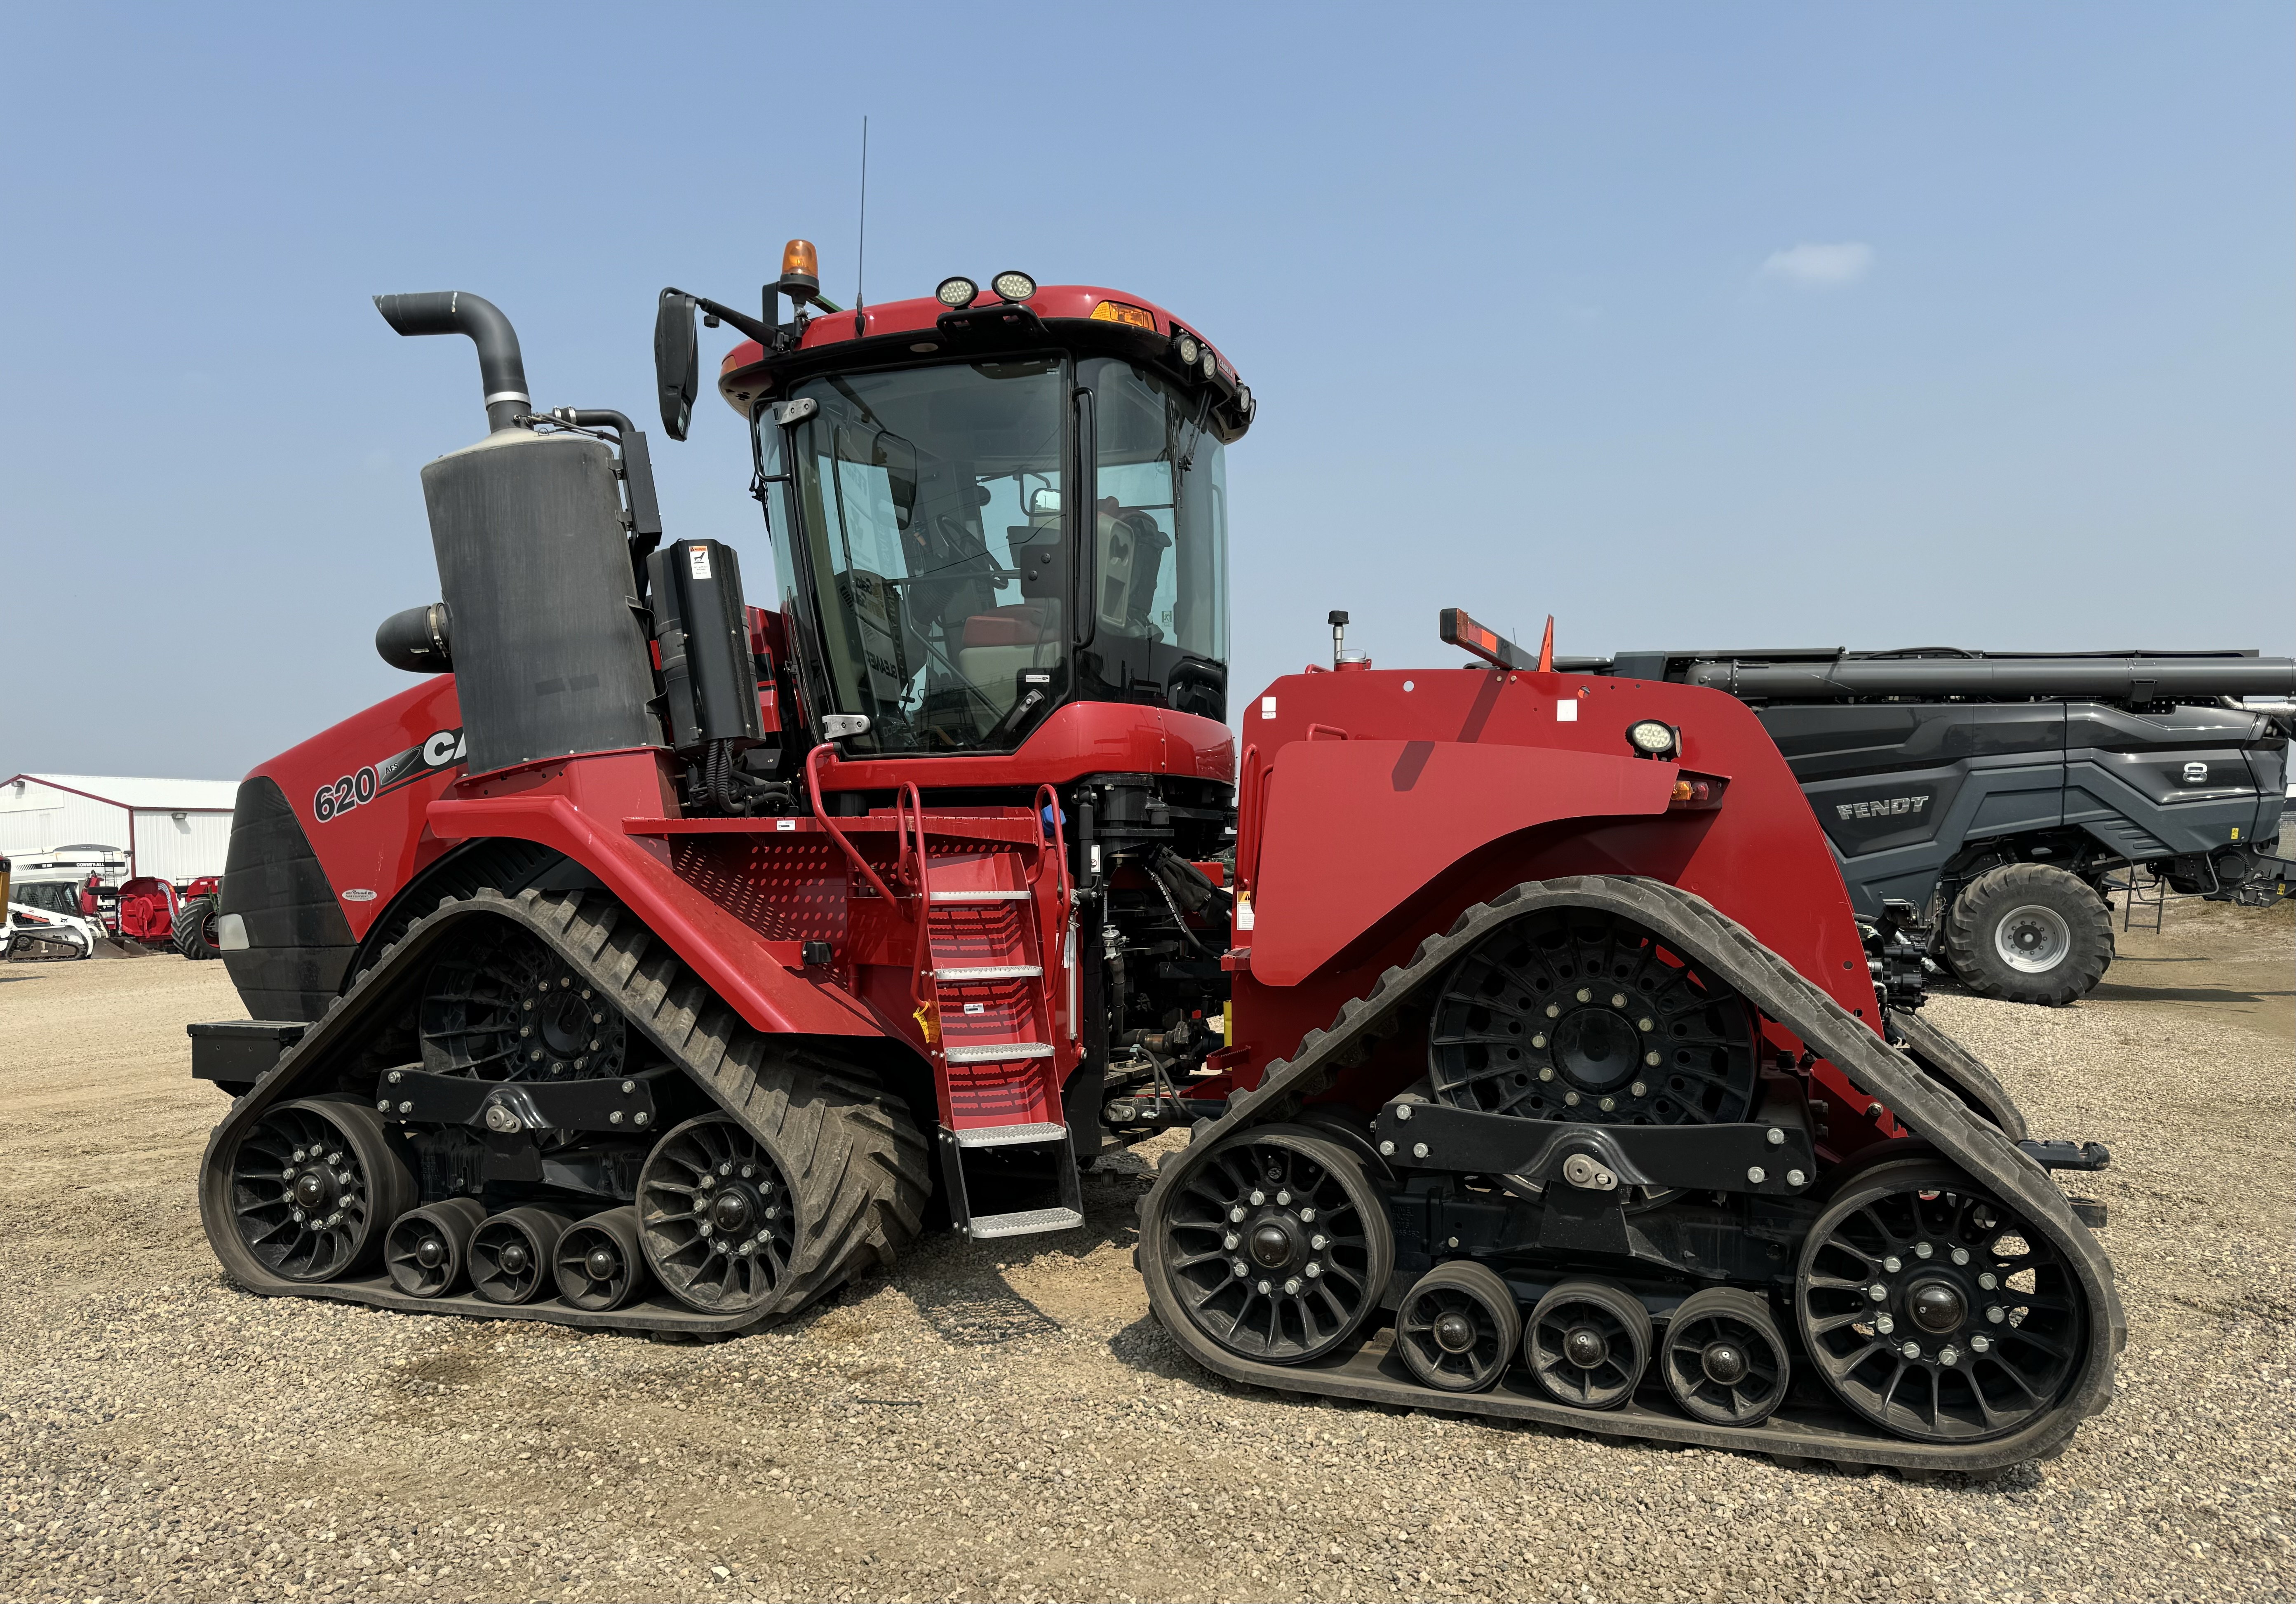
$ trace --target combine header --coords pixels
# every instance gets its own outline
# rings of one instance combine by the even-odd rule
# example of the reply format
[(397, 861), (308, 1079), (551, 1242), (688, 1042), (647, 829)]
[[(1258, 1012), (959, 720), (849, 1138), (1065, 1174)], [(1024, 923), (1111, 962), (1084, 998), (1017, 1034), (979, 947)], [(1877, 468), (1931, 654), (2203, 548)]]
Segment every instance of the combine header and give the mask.
[(243, 1092), (209, 1143), (201, 1183), (208, 1235), (233, 1277), (256, 1291), (597, 1328), (734, 1334), (800, 1309), (936, 1227), (993, 1240), (1082, 1227), (1080, 1174), (1108, 1142), (1190, 1128), (1141, 1206), (1137, 1258), (1156, 1316), (1207, 1369), (1281, 1389), (1542, 1420), (1613, 1434), (1908, 1467), (1979, 1469), (2052, 1453), (2106, 1400), (2124, 1328), (2103, 1251), (2048, 1168), (2099, 1166), (2103, 1150), (2036, 1141), (1985, 1068), (1912, 1015), (1887, 1019), (1840, 874), (1778, 748), (1741, 700), (1700, 685), (1565, 673), (1454, 615), (1477, 667), (1379, 670), (1356, 654), (1230, 701), (1225, 452), (1252, 423), (1251, 393), (1198, 330), (1136, 295), (1004, 274), (859, 312), (830, 305), (800, 241), (757, 315), (666, 290), (655, 334), (665, 429), (684, 438), (697, 387), (696, 312), (742, 333), (717, 383), (750, 430), (774, 581), (756, 608), (729, 546), (661, 538), (644, 435), (615, 411), (534, 408), (510, 323), (468, 294), (381, 297), (397, 331), (474, 340), (491, 432), (423, 471), (442, 597), (385, 622), (378, 647), (423, 681), (263, 765), (242, 785), (216, 933), (253, 1021), (194, 1027), (194, 1071)]

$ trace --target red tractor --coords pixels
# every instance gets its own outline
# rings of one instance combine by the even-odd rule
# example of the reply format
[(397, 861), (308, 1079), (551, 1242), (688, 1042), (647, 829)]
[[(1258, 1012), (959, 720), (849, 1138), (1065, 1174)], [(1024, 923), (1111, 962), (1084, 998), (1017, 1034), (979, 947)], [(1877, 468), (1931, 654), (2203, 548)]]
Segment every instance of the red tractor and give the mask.
[(749, 426), (775, 590), (751, 608), (731, 547), (661, 538), (644, 436), (619, 412), (533, 408), (509, 322), (469, 294), (381, 297), (395, 330), (475, 341), (491, 433), (422, 472), (443, 599), (385, 621), (378, 649), (429, 678), (260, 766), (241, 788), (217, 935), (253, 1021), (194, 1027), (194, 1071), (242, 1093), (208, 1147), (201, 1192), (209, 1240), (234, 1279), (259, 1292), (637, 1331), (734, 1334), (800, 1309), (938, 1227), (997, 1240), (1080, 1228), (1081, 1174), (1109, 1142), (1188, 1128), (1141, 1205), (1136, 1257), (1155, 1315), (1203, 1367), (1257, 1385), (1800, 1456), (1965, 1470), (2051, 1454), (2106, 1400), (2125, 1327), (2088, 1206), (2061, 1193), (2049, 1169), (2102, 1165), (2102, 1149), (2036, 1141), (1985, 1068), (1915, 1016), (1884, 1009), (1841, 879), (1792, 772), (1745, 705), (1702, 686), (1563, 674), (1455, 613), (1440, 627), (1473, 666), (1380, 671), (1357, 655), (1229, 700), (1225, 453), (1252, 423), (1251, 393), (1199, 330), (1139, 296), (1007, 274), (862, 311), (832, 306), (800, 241), (757, 315), (665, 290), (655, 337), (665, 428), (683, 439), (697, 384), (696, 310), (741, 333), (718, 388)]

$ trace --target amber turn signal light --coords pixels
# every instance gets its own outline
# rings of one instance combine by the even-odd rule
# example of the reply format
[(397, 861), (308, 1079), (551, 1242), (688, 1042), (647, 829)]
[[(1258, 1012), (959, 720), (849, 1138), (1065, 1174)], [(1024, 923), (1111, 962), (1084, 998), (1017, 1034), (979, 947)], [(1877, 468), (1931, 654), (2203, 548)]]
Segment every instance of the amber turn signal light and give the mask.
[(1154, 331), (1154, 315), (1144, 307), (1117, 301), (1102, 301), (1097, 304), (1090, 315), (1092, 320), (1107, 321)]

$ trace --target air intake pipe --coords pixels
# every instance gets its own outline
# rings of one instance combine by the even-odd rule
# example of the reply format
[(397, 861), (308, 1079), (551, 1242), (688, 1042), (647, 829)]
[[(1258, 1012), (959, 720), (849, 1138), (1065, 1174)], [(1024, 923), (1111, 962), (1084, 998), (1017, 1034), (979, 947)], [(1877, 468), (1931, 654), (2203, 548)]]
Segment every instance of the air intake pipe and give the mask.
[(456, 334), (468, 335), (478, 349), (486, 412), (491, 431), (518, 427), (517, 419), (533, 410), (519, 343), (511, 322), (496, 306), (480, 297), (462, 291), (380, 295), (373, 298), (378, 310), (397, 333), (405, 336)]

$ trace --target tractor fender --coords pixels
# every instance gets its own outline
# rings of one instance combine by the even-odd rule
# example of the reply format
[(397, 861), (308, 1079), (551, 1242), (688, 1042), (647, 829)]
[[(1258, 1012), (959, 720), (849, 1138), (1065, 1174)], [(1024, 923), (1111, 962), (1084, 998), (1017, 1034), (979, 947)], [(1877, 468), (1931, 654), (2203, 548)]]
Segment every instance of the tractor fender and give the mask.
[(789, 964), (758, 932), (680, 879), (657, 852), (616, 827), (619, 820), (600, 820), (565, 795), (529, 790), (516, 795), (443, 799), (430, 804), (425, 814), (430, 831), (443, 840), (508, 838), (527, 840), (561, 854), (594, 875), (750, 1027), (767, 1034), (883, 1037), (897, 1034), (864, 1003), (839, 987)]
[(1505, 836), (1565, 821), (1657, 815), (1667, 813), (1678, 770), (1674, 763), (1553, 748), (1435, 741), (1310, 740), (1284, 744), (1272, 767), (1256, 833), (1259, 844), (1250, 969), (1254, 980), (1277, 987), (1300, 984), (1468, 855)]

